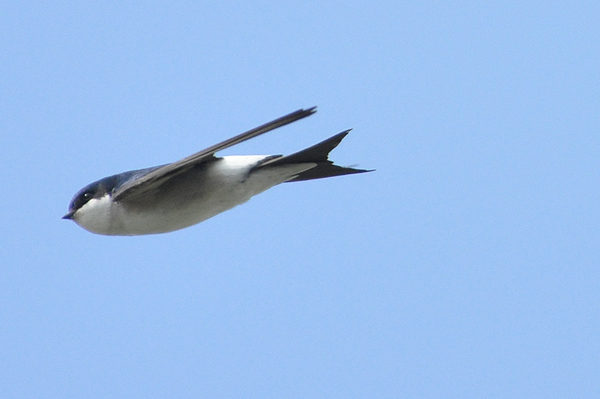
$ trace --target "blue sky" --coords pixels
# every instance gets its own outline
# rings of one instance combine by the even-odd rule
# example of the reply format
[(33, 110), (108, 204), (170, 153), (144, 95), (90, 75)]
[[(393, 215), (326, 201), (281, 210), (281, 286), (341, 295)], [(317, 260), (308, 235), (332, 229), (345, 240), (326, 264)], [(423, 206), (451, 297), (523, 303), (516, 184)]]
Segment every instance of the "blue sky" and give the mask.
[[(599, 249), (600, 91), (598, 2), (345, 2), (123, 2), (53, 3), (7, 2), (0, 6), (0, 146), (2, 223), (0, 229), (0, 396), (4, 398), (334, 398), (404, 398), (597, 397), (600, 393), (600, 256)], [(225, 151), (220, 155), (292, 153), (350, 127), (355, 129), (331, 155), (339, 164), (378, 169), (375, 173), (282, 185), (200, 225), (170, 234), (141, 237), (95, 236), (62, 219), (73, 193), (90, 182), (110, 174), (170, 162), (294, 110), (318, 105), (318, 114)]]

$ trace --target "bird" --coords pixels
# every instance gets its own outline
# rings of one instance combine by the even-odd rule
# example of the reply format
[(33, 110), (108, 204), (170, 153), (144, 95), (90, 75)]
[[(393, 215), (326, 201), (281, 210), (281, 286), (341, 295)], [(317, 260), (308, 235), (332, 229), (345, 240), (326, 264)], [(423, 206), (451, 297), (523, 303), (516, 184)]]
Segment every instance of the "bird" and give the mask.
[(338, 166), (328, 159), (329, 154), (352, 129), (346, 130), (310, 147), (290, 155), (238, 155), (218, 157), (217, 152), (314, 114), (316, 107), (296, 111), (214, 145), (175, 162), (148, 168), (124, 172), (103, 178), (85, 186), (74, 195), (68, 207), (68, 213), (61, 219), (72, 220), (83, 229), (96, 234), (114, 236), (130, 236), (166, 233), (186, 228), (199, 223), (248, 201), (252, 197), (284, 182), (295, 182), (369, 172), (370, 170)]

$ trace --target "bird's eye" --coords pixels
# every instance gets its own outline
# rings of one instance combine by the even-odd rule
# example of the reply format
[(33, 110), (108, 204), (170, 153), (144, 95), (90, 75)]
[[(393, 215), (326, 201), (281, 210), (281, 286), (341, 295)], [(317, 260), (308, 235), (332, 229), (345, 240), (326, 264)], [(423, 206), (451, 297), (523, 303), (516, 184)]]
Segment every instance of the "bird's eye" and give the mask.
[(85, 194), (84, 192), (84, 197), (86, 198), (90, 198), (92, 197), (92, 193), (88, 192), (86, 192)]

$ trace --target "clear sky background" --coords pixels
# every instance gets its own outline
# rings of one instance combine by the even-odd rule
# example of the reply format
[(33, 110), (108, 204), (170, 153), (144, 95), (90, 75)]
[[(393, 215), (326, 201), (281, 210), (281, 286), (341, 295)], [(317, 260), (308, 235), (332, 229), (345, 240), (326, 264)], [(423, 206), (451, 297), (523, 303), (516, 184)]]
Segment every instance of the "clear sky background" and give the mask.
[[(600, 134), (600, 4), (596, 2), (505, 1), (501, 2), (365, 1), (221, 2), (4, 2), (0, 7), (0, 184), (0, 398), (600, 398)], [(220, 155), (292, 153), (350, 127), (355, 129), (331, 155), (339, 164), (378, 169), (375, 173), (278, 186), (241, 206), (194, 227), (164, 235), (137, 237), (97, 237), (62, 218), (75, 191), (96, 179), (119, 172), (171, 162), (296, 109), (318, 105), (318, 114), (228, 150)]]

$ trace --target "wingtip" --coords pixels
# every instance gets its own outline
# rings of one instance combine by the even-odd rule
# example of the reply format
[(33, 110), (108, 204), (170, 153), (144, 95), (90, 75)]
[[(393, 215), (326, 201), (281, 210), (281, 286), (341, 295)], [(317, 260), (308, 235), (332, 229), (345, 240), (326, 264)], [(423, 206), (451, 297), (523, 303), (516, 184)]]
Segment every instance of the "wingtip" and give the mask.
[(314, 106), (309, 108), (303, 109), (305, 108), (300, 109), (297, 111), (296, 112), (302, 115), (303, 115), (303, 117), (309, 116), (317, 112), (317, 106)]

